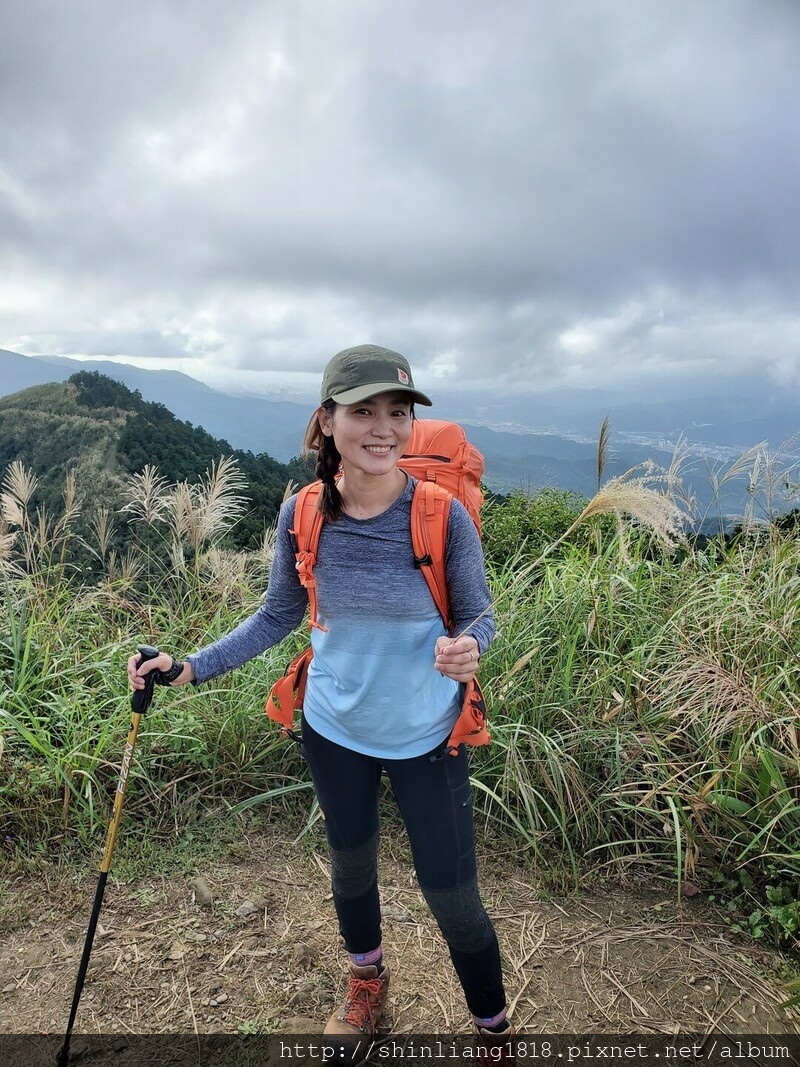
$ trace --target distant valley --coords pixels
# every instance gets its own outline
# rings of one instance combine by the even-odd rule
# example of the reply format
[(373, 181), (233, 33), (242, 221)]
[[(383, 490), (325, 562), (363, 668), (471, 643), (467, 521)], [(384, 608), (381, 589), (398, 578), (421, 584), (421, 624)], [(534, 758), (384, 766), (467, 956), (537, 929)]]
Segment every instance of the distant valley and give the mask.
[[(569, 489), (590, 497), (597, 489), (597, 437), (603, 418), (610, 416), (612, 429), (605, 479), (648, 460), (668, 465), (681, 438), (687, 459), (686, 478), (698, 499), (699, 510), (740, 513), (747, 499), (745, 476), (727, 484), (721, 499), (714, 501), (711, 480), (745, 450), (765, 440), (774, 451), (800, 431), (799, 399), (763, 380), (720, 382), (715, 388), (662, 391), (656, 396), (637, 398), (615, 391), (561, 388), (535, 394), (493, 398), (445, 389), (431, 416), (458, 419), (486, 458), (486, 482), (493, 490), (504, 493), (521, 488), (531, 491), (547, 486)], [(227, 395), (176, 371), (150, 371), (108, 361), (85, 362), (64, 357), (30, 357), (0, 349), (0, 395), (7, 395), (40, 383), (63, 381), (78, 370), (94, 369), (140, 392), (144, 400), (160, 402), (178, 417), (241, 449), (286, 462), (297, 455), (312, 405), (261, 397)]]

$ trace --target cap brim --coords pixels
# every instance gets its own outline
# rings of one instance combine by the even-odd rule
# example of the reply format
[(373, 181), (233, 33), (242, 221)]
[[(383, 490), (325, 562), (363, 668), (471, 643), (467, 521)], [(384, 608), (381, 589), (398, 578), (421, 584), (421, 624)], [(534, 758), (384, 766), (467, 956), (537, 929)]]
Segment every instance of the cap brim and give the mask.
[(392, 393), (398, 395), (408, 395), (411, 400), (425, 406), (432, 406), (432, 401), (424, 394), (415, 389), (400, 384), (396, 382), (374, 383), (357, 387), (328, 397), (337, 403), (347, 405), (359, 402), (384, 393)]

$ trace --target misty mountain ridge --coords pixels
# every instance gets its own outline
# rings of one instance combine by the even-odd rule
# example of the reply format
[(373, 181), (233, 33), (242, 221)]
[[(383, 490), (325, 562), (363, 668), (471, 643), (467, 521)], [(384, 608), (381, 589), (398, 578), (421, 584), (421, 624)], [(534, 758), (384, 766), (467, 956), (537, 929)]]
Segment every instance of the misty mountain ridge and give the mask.
[[(486, 483), (492, 490), (505, 493), (520, 488), (532, 491), (545, 486), (569, 489), (589, 497), (597, 490), (597, 437), (604, 418), (611, 419), (611, 440), (604, 478), (615, 476), (649, 459), (668, 466), (680, 441), (688, 463), (687, 478), (702, 510), (711, 507), (740, 515), (747, 501), (745, 481), (729, 485), (724, 500), (714, 502), (708, 474), (739, 458), (748, 449), (765, 441), (774, 452), (800, 431), (800, 406), (796, 397), (763, 378), (751, 377), (660, 388), (658, 396), (636, 397), (619, 389), (560, 387), (502, 397), (444, 388), (429, 416), (459, 420), (486, 459)], [(0, 350), (0, 395), (7, 395), (41, 382), (63, 380), (79, 370), (95, 370), (139, 391), (144, 399), (161, 402), (178, 417), (245, 451), (265, 453), (284, 464), (297, 455), (313, 404), (249, 395), (233, 395), (216, 390), (178, 371), (153, 371), (108, 361), (82, 361), (59, 356), (31, 356)]]
[[(68, 473), (74, 475), (82, 505), (74, 517), (74, 533), (87, 545), (93, 541), (92, 517), (102, 509), (113, 516), (114, 550), (122, 548), (131, 531), (131, 521), (125, 513), (132, 485), (147, 466), (154, 467), (164, 486), (184, 482), (194, 485), (208, 482), (223, 457), (232, 456), (246, 488), (241, 497), (247, 502), (227, 538), (237, 548), (255, 549), (263, 542), (264, 532), (275, 522), (288, 483), (303, 484), (313, 477), (309, 463), (281, 463), (268, 455), (234, 449), (229, 442), (177, 418), (162, 402), (144, 400), (140, 392), (94, 370), (81, 369), (66, 381), (41, 383), (0, 398), (0, 479), (15, 461), (34, 475), (37, 484), (29, 505), (43, 518), (62, 515)], [(81, 565), (93, 566), (93, 560), (86, 558)]]

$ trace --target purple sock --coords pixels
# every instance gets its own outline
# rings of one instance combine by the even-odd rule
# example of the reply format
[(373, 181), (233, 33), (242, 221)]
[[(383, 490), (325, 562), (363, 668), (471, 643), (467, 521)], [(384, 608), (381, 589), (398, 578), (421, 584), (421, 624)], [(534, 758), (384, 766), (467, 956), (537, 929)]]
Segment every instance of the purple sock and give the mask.
[(494, 1030), (498, 1028), (503, 1029), (506, 1027), (500, 1025), (505, 1023), (507, 1018), (507, 1008), (504, 1007), (496, 1016), (488, 1018), (481, 1018), (474, 1015), (472, 1017), (476, 1025), (481, 1029)]
[(370, 966), (380, 966), (382, 959), (382, 945), (379, 945), (376, 949), (366, 953), (356, 953), (348, 952), (348, 957), (351, 963), (355, 966), (361, 967)]

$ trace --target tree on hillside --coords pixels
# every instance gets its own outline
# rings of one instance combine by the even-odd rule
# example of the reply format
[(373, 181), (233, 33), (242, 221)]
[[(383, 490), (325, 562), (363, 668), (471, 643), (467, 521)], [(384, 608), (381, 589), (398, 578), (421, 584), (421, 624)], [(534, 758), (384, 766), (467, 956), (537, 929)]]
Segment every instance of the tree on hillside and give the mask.
[(116, 408), (124, 410), (137, 410), (144, 402), (138, 390), (132, 391), (122, 383), (96, 371), (80, 371), (69, 377), (68, 382), (77, 389), (77, 403), (88, 408)]

